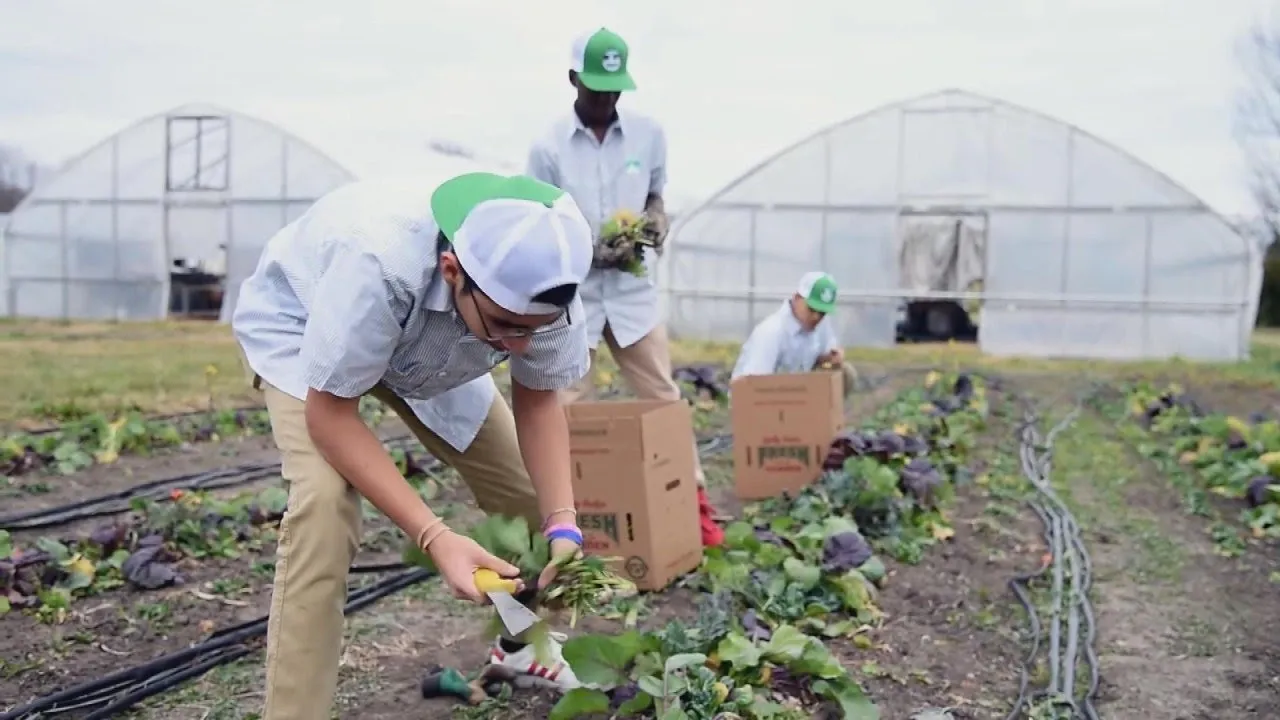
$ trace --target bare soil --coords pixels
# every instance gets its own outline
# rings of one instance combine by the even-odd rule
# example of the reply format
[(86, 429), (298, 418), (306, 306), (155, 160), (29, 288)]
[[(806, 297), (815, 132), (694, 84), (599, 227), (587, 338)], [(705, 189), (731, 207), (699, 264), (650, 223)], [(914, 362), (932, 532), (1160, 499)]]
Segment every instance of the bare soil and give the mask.
[[(1059, 472), (1093, 553), (1103, 684), (1098, 706), (1105, 720), (1225, 720), (1280, 717), (1280, 595), (1267, 576), (1280, 565), (1276, 547), (1255, 547), (1237, 561), (1217, 557), (1202, 522), (1185, 514), (1164, 480), (1122, 443), (1098, 416), (1089, 413), (1059, 439)], [(1004, 718), (1017, 691), (1017, 672), (1027, 648), (1026, 617), (1006, 587), (1010, 576), (1036, 567), (1045, 552), (1037, 518), (978, 484), (960, 489), (949, 514), (956, 535), (933, 548), (914, 567), (885, 560), (891, 572), (879, 600), (888, 617), (868, 649), (840, 642), (838, 651), (890, 720), (930, 707), (950, 707), (956, 719)], [(270, 563), (270, 543), (238, 559), (189, 565), (184, 587), (146, 593), (114, 592), (79, 601), (63, 625), (45, 625), (17, 612), (0, 618), (0, 632), (8, 639), (0, 655), (0, 696), (8, 706), (178, 649), (221, 629), (266, 614), (271, 574), (253, 571), (254, 564)], [(375, 720), (454, 717), (455, 701), (421, 699), (420, 682), (430, 666), (477, 669), (490, 642), (481, 631), (488, 611), (446, 598), (435, 583), (425, 583), (388, 598), (349, 619), (337, 700), (339, 716)], [(22, 499), (24, 508), (64, 502), (157, 477), (276, 459), (268, 438), (253, 438), (216, 446), (198, 446), (157, 458), (133, 458), (71, 478), (47, 478), (51, 492)], [(261, 708), (261, 655), (255, 654), (148, 702), (139, 717), (213, 720), (243, 718)], [(1252, 387), (1194, 387), (1207, 406), (1245, 414), (1280, 404)], [(684, 589), (649, 595), (641, 628), (692, 615), (698, 598)], [(741, 510), (731, 493), (732, 462), (723, 455), (704, 461), (717, 503), (729, 514)], [(1049, 378), (1013, 383), (1062, 414), (1074, 389)], [(917, 376), (913, 372), (857, 396), (849, 415), (859, 420)], [(551, 698), (523, 691), (492, 717), (545, 718)], [(994, 422), (983, 452), (996, 476), (995, 456), (1010, 456), (1011, 419)], [(466, 488), (448, 487), (445, 500), (465, 510), (472, 505)], [(619, 627), (614, 619), (588, 618), (581, 628), (606, 632)], [(389, 559), (373, 541), (368, 560)]]
[[(1131, 482), (1118, 489), (1127, 517), (1120, 523), (1101, 522), (1090, 544), (1100, 587), (1097, 595), (1102, 683), (1098, 707), (1105, 718), (1143, 717), (1152, 720), (1237, 720), (1280, 717), (1280, 636), (1274, 631), (1280, 612), (1280, 594), (1269, 576), (1280, 564), (1276, 546), (1253, 546), (1239, 559), (1219, 557), (1202, 519), (1189, 517), (1179, 503), (1179, 495), (1133, 449), (1127, 449), (1126, 466), (1138, 468)], [(1092, 491), (1081, 494), (1085, 503), (1095, 501)]]

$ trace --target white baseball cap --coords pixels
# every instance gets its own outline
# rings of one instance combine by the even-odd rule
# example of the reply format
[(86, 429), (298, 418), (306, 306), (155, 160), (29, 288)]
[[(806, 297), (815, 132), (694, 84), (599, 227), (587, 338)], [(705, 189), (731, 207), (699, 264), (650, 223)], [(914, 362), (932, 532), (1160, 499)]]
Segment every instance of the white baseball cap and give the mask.
[(837, 293), (837, 286), (834, 280), (829, 274), (822, 272), (810, 272), (802, 276), (796, 293), (805, 299), (807, 305), (813, 310), (824, 313), (834, 312)]
[(435, 222), (451, 244), (461, 266), (483, 293), (504, 309), (522, 315), (554, 314), (564, 308), (532, 300), (541, 293), (564, 284), (583, 284), (589, 272), (593, 254), (594, 239), (588, 223), (569, 194), (551, 185), (525, 175), (505, 176), (488, 173), (469, 173), (452, 178), (439, 186), (432, 195), (431, 207)]

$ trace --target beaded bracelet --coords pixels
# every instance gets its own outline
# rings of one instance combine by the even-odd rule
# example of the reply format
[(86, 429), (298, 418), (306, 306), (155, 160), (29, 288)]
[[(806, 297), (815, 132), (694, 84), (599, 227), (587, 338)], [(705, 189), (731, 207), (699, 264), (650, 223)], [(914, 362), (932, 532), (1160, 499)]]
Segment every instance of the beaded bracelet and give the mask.
[(577, 514), (577, 509), (573, 507), (567, 507), (554, 510), (547, 514), (543, 522), (543, 528), (544, 532), (550, 529), (548, 526), (552, 517), (564, 513), (571, 514), (576, 522)]
[(432, 521), (423, 526), (418, 533), (416, 539), (418, 548), (425, 550), (428, 543), (425, 538), (428, 533), (437, 526), (444, 524), (444, 519), (437, 517)]

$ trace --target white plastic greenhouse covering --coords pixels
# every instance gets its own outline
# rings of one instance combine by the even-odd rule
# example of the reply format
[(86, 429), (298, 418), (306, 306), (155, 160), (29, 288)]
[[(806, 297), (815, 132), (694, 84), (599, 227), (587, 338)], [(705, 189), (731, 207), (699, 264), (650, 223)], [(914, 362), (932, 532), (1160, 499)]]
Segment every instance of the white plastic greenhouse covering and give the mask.
[[(824, 129), (768, 159), (691, 211), (674, 227), (658, 269), (670, 331), (680, 337), (739, 342), (787, 296), (803, 272), (825, 268), (840, 284), (839, 307), (832, 317), (846, 346), (892, 346), (900, 309), (907, 298), (980, 300), (980, 349), (991, 354), (1130, 359), (1178, 356), (1197, 359), (1235, 360), (1247, 357), (1261, 284), (1261, 252), (1201, 201), (1154, 169), (1077, 128), (1009, 104), (953, 89), (886, 107)], [(964, 249), (952, 247), (952, 283), (957, 255), (977, 257), (963, 270), (981, 283), (947, 287), (903, 281), (902, 243), (929, 227), (954, 227), (956, 237), (974, 237)]]
[(221, 315), (229, 317), (242, 279), (252, 272), (265, 242), (324, 193), (353, 179), (350, 173), (318, 150), (268, 122), (214, 107), (186, 106), (139, 121), (72, 160), (37, 186), (12, 214), (0, 240), (0, 315), (79, 319), (158, 319), (168, 316), (170, 271), (176, 258), (202, 260), (213, 273), (228, 275)]

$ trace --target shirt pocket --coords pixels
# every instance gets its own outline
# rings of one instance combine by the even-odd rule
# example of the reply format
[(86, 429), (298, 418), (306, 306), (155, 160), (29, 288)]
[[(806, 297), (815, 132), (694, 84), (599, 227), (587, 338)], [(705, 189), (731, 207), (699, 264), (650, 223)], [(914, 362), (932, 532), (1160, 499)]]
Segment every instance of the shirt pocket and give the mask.
[(626, 208), (641, 212), (644, 208), (650, 184), (650, 166), (642, 152), (628, 152), (622, 158), (615, 172), (614, 179), (615, 202), (619, 208)]

